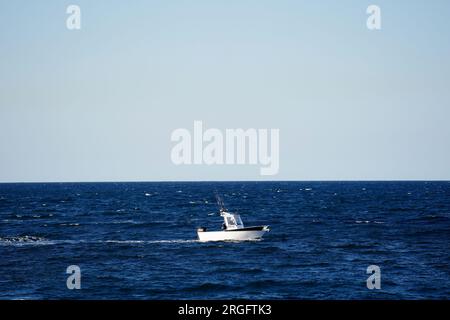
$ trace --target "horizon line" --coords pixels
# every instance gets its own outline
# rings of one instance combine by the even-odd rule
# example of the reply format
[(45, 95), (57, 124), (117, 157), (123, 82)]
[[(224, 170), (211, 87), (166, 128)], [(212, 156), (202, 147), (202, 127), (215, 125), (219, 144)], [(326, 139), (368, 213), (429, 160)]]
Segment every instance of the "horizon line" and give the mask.
[(320, 180), (318, 179), (306, 180), (288, 179), (286, 180), (113, 180), (91, 181), (0, 181), (0, 184), (66, 184), (101, 183), (205, 183), (209, 182), (210, 183), (243, 182), (260, 182), (264, 183), (277, 182), (450, 182), (448, 179), (370, 179), (366, 180), (356, 179), (326, 179)]

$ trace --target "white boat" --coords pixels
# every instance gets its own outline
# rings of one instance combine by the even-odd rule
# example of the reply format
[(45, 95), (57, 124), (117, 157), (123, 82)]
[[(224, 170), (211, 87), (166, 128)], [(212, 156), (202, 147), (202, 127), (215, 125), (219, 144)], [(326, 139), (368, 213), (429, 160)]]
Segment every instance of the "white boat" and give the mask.
[(223, 207), (223, 203), (219, 200), (219, 204), (222, 204), (222, 208), (220, 210), (220, 215), (224, 218), (224, 222), (221, 231), (207, 231), (207, 229), (203, 227), (197, 229), (197, 233), (199, 241), (237, 241), (254, 240), (261, 239), (266, 232), (270, 231), (269, 226), (265, 225), (261, 226), (245, 227), (239, 214), (229, 212)]

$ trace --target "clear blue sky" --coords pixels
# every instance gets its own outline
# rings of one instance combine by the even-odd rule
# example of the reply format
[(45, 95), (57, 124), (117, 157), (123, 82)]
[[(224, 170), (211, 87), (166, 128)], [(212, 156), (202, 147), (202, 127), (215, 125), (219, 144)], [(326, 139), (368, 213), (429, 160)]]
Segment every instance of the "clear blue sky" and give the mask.
[[(293, 179), (297, 180), (450, 179), (450, 1), (272, 1), (250, 0), (140, 1), (23, 1), (0, 1), (0, 181), (222, 180)], [(192, 128), (193, 120), (201, 120), (209, 128), (279, 128), (281, 141), (280, 170), (278, 176), (260, 177), (258, 166), (174, 166), (170, 160), (170, 133), (177, 128)], [(82, 9), (82, 28), (79, 32), (66, 30), (66, 6), (77, 3)], [(366, 7), (371, 4), (380, 5), (382, 12), (382, 31), (369, 31), (366, 27)]]

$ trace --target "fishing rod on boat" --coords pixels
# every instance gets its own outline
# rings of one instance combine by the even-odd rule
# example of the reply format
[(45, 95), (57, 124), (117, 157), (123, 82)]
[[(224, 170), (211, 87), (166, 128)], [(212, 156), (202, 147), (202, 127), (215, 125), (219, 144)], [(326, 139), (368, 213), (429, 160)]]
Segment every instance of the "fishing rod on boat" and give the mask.
[(226, 211), (226, 210), (223, 199), (218, 193), (219, 192), (215, 191), (215, 195), (217, 204), (219, 207), (219, 211), (222, 212)]

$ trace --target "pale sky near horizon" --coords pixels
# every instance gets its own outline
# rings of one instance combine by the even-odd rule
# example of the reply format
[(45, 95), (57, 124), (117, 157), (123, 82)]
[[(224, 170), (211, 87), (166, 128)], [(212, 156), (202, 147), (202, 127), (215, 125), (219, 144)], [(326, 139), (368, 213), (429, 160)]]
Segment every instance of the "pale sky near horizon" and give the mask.
[[(148, 1), (86, 0), (0, 1), (0, 182), (71, 181), (253, 180), (450, 180), (450, 1), (438, 0), (360, 1), (268, 1), (248, 0)], [(280, 171), (276, 176), (260, 176), (258, 165), (225, 166), (190, 165), (174, 166), (169, 154), (174, 144), (169, 137), (176, 128), (193, 129), (194, 120), (201, 120), (206, 128), (280, 128)], [(366, 9), (371, 3), (381, 7), (382, 30), (371, 31), (366, 28)], [(75, 3), (81, 7), (81, 30), (71, 31), (66, 28), (66, 7)]]

